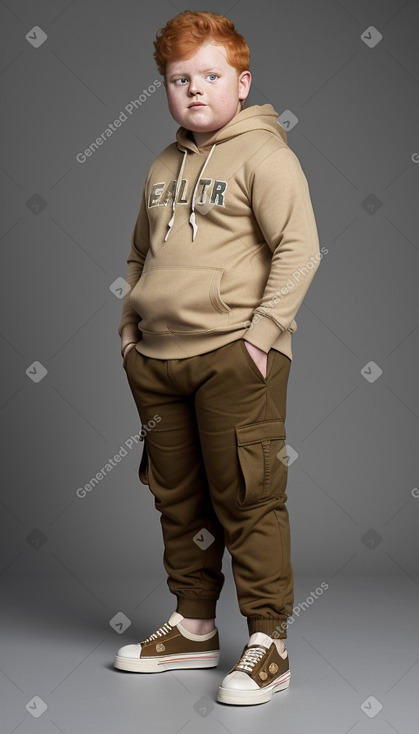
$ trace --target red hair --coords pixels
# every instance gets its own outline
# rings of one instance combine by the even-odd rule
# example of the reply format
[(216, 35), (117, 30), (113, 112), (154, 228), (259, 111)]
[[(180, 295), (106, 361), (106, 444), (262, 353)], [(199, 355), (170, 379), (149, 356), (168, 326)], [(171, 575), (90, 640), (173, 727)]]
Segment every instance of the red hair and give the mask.
[(248, 69), (250, 61), (250, 50), (242, 35), (237, 32), (233, 21), (222, 15), (204, 11), (195, 11), (185, 10), (167, 22), (164, 28), (159, 30), (153, 43), (155, 48), (154, 56), (159, 73), (164, 77), (167, 61), (190, 58), (205, 41), (210, 40), (225, 47), (227, 62), (236, 69), (238, 73)]

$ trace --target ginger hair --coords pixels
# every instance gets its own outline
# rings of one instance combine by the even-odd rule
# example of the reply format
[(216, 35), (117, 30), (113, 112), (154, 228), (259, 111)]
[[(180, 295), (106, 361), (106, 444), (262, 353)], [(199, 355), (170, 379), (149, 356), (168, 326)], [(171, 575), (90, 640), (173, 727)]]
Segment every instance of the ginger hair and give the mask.
[(225, 47), (227, 62), (236, 69), (239, 74), (244, 70), (248, 70), (250, 61), (250, 50), (243, 36), (236, 31), (233, 21), (222, 15), (204, 11), (197, 11), (185, 10), (167, 22), (165, 26), (157, 32), (156, 39), (153, 43), (155, 48), (154, 56), (159, 73), (164, 77), (165, 75), (167, 62), (190, 58), (205, 41), (212, 41)]

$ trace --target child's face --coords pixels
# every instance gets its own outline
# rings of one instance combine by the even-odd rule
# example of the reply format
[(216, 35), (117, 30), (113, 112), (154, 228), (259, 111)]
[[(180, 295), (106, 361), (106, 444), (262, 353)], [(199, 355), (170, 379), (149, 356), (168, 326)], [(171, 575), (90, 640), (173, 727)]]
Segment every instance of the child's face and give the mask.
[[(178, 124), (193, 132), (197, 146), (204, 144), (211, 134), (225, 125), (241, 110), (240, 101), (246, 99), (250, 88), (251, 76), (250, 71), (244, 71), (239, 75), (236, 69), (227, 62), (225, 47), (208, 42), (199, 47), (195, 55), (188, 59), (167, 62), (164, 84), (165, 85), (170, 113)], [(198, 102), (200, 106), (192, 106)]]

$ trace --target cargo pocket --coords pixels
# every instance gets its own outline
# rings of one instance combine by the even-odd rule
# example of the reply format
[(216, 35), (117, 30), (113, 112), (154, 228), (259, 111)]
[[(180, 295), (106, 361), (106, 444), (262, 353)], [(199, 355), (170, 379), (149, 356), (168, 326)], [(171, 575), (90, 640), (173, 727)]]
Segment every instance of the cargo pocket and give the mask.
[(143, 444), (143, 450), (140, 462), (139, 469), (138, 473), (140, 481), (145, 485), (149, 485), (148, 459), (148, 455), (146, 439), (144, 437)]
[(273, 419), (240, 426), (236, 426), (236, 434), (238, 457), (243, 481), (239, 481), (237, 493), (237, 501), (239, 505), (245, 506), (254, 504), (272, 496), (279, 496), (285, 494), (287, 478), (287, 467), (277, 456), (278, 452), (284, 447), (286, 435), (284, 420)]

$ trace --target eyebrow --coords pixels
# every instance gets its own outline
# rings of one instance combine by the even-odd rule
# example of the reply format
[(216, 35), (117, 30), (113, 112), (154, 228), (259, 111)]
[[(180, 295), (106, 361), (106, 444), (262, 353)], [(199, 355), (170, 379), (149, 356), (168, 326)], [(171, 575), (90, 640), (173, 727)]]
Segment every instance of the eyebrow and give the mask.
[[(217, 67), (210, 67), (210, 68), (199, 70), (198, 74), (199, 73), (203, 73), (212, 71), (217, 72), (221, 72), (221, 69)], [(176, 71), (178, 72), (172, 72), (171, 76), (181, 75), (182, 76), (187, 76), (189, 72)]]

